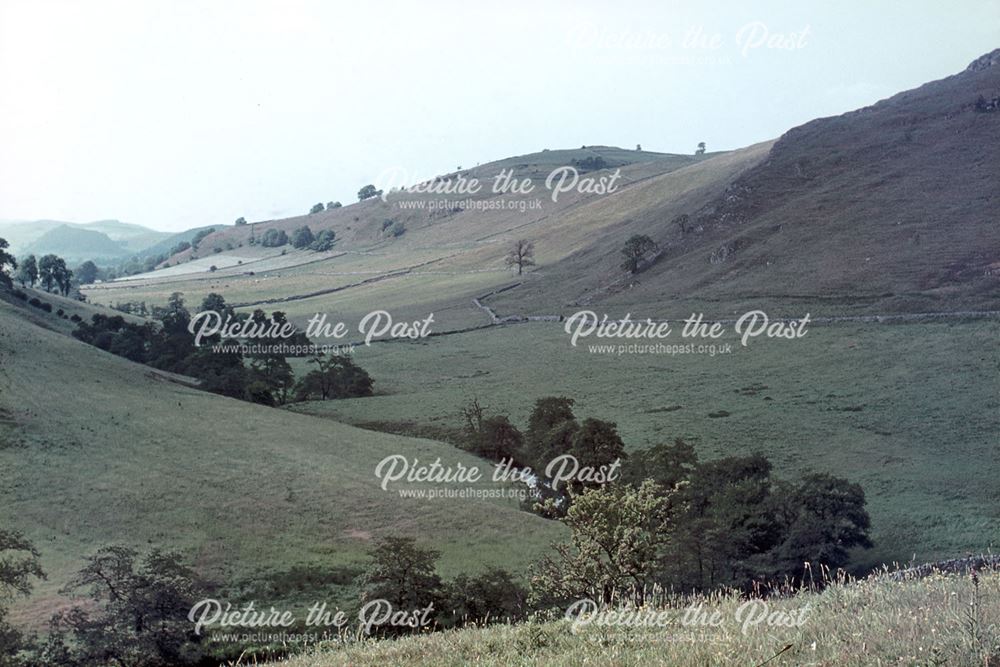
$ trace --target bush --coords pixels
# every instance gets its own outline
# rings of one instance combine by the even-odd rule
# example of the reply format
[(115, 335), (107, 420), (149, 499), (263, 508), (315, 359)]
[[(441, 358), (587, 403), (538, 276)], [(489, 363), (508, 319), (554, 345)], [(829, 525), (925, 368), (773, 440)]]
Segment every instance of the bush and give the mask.
[(324, 211), (324, 205), (321, 203), (317, 203), (312, 206), (309, 212), (310, 215), (318, 213)]
[(13, 292), (13, 296), (23, 301), (27, 300), (27, 295), (23, 291), (16, 289)]
[(309, 246), (311, 250), (319, 252), (329, 251), (332, 247), (335, 241), (336, 236), (334, 230), (322, 230), (317, 234), (313, 243)]
[(265, 247), (279, 247), (288, 244), (289, 240), (285, 231), (276, 229), (270, 229), (262, 236), (261, 245)]
[(394, 222), (388, 230), (388, 234), (393, 238), (397, 238), (401, 236), (406, 232), (406, 228), (404, 224), (400, 222)]
[(304, 226), (295, 230), (292, 235), (291, 240), (292, 245), (297, 249), (303, 249), (308, 247), (315, 241), (315, 237), (308, 226)]
[(82, 318), (77, 314), (73, 314), (70, 318), (70, 321), (75, 322), (73, 323), (81, 322)]
[(37, 297), (33, 297), (28, 301), (29, 305), (30, 305), (37, 308), (41, 306), (41, 302)]

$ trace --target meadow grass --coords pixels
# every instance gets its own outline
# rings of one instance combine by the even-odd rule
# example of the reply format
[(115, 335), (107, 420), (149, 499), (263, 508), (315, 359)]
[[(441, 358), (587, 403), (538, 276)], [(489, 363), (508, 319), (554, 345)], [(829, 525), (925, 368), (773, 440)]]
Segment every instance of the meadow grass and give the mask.
[[(383, 666), (392, 665), (454, 667), (473, 665), (504, 667), (539, 665), (558, 667), (601, 665), (620, 667), (659, 665), (675, 667), (755, 666), (864, 667), (887, 665), (985, 667), (1000, 664), (1000, 574), (984, 571), (975, 583), (970, 575), (935, 575), (924, 579), (901, 582), (882, 580), (834, 583), (820, 592), (804, 591), (792, 597), (751, 602), (734, 595), (718, 594), (685, 598), (670, 607), (654, 607), (665, 612), (665, 625), (644, 627), (579, 625), (564, 619), (438, 632), (391, 641), (364, 640), (325, 645), (280, 664), (296, 667)], [(700, 605), (706, 616), (717, 612), (719, 623), (713, 624), (683, 623), (686, 607)], [(782, 613), (792, 627), (767, 622), (768, 614), (776, 621)]]

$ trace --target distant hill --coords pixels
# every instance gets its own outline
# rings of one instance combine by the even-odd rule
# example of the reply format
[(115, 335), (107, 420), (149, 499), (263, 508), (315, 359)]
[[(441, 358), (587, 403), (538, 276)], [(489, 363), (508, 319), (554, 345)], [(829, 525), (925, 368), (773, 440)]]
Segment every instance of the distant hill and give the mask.
[(100, 260), (113, 260), (129, 255), (127, 249), (119, 242), (114, 241), (106, 234), (99, 231), (66, 225), (61, 225), (47, 231), (24, 248), (22, 254), (31, 253), (36, 255), (55, 254), (72, 263), (90, 260), (100, 263)]
[(0, 237), (7, 240), (16, 256), (32, 253), (37, 255), (53, 253), (61, 256), (73, 263), (91, 260), (99, 263), (113, 263), (133, 257), (142, 258), (167, 254), (180, 241), (190, 241), (197, 232), (207, 227), (200, 227), (177, 233), (158, 231), (139, 225), (110, 219), (84, 223), (75, 223), (52, 220), (18, 221), (0, 221)]

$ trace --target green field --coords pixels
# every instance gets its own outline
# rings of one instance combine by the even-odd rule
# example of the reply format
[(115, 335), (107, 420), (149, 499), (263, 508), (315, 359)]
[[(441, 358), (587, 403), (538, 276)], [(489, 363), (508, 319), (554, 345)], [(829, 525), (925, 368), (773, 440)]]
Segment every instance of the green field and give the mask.
[(437, 337), (413, 343), (389, 343), (355, 347), (355, 359), (376, 378), (376, 398), (296, 404), (290, 408), (350, 423), (387, 422), (382, 428), (412, 429), (419, 426), (448, 430), (461, 427), (460, 409), (473, 397), (524, 427), (534, 399), (548, 395), (565, 395), (576, 399), (576, 414), (615, 421), (629, 450), (681, 438), (693, 443), (703, 459), (763, 451), (781, 473), (791, 475), (808, 469), (839, 475), (860, 483), (867, 493), (876, 548), (859, 556), (859, 563), (923, 561), (996, 547), (1000, 534), (1000, 490), (995, 481), (1000, 462), (996, 438), (1000, 423), (1000, 350), (996, 345), (1000, 328), (995, 318), (941, 323), (812, 325), (807, 336), (796, 340), (754, 339), (744, 348), (736, 342), (732, 355), (589, 354), (585, 341), (573, 349), (558, 323), (530, 323)]

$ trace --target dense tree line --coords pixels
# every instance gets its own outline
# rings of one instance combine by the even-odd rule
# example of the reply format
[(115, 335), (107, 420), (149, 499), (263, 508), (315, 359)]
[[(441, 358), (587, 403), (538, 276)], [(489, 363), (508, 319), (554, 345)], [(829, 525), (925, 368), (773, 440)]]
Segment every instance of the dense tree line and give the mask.
[[(700, 462), (693, 447), (682, 440), (627, 453), (615, 423), (592, 418), (579, 421), (573, 411), (574, 400), (563, 396), (537, 399), (523, 434), (505, 415), (488, 415), (476, 400), (464, 409), (467, 449), (493, 461), (510, 461), (520, 467), (530, 467), (536, 478), (530, 509), (547, 517), (560, 518), (584, 534), (587, 520), (610, 526), (608, 517), (592, 516), (602, 498), (613, 505), (629, 502), (645, 508), (645, 517), (659, 526), (648, 542), (657, 548), (646, 564), (650, 569), (650, 581), (631, 582), (638, 587), (652, 583), (675, 590), (709, 590), (720, 587), (748, 588), (755, 582), (773, 581), (801, 575), (804, 561), (836, 568), (849, 565), (851, 549), (871, 547), (868, 535), (870, 521), (861, 487), (846, 480), (820, 473), (809, 473), (794, 482), (775, 477), (771, 462), (760, 453)], [(573, 455), (581, 469), (610, 471), (617, 460), (620, 465), (616, 479), (599, 481), (576, 480), (557, 486), (547, 471), (548, 463), (564, 455)], [(581, 544), (574, 544), (550, 561), (548, 571), (553, 577), (557, 570), (574, 571), (579, 563), (566, 563), (570, 553), (587, 553)], [(612, 577), (612, 588), (621, 591), (622, 582)], [(551, 584), (557, 593), (563, 584)], [(594, 490), (606, 495), (587, 496)]]
[[(267, 405), (282, 405), (295, 396), (300, 400), (336, 398), (371, 395), (373, 382), (368, 374), (347, 357), (333, 356), (327, 359), (321, 355), (311, 360), (319, 367), (297, 383), (282, 346), (308, 346), (309, 342), (300, 331), (289, 339), (269, 338), (253, 340), (256, 350), (246, 358), (237, 346), (224, 350), (215, 348), (222, 341), (218, 335), (204, 338), (199, 348), (194, 345), (194, 336), (189, 330), (191, 316), (180, 293), (170, 296), (167, 307), (152, 309), (153, 322), (132, 323), (120, 315), (95, 314), (89, 322), (80, 322), (73, 334), (77, 339), (119, 356), (163, 370), (198, 378), (205, 390), (231, 397)], [(248, 315), (235, 313), (222, 296), (212, 293), (203, 300), (200, 310), (218, 312), (224, 320), (227, 316), (237, 320), (248, 318), (263, 327), (272, 322), (280, 326), (287, 322), (285, 314), (277, 310), (268, 317), (260, 308)]]

